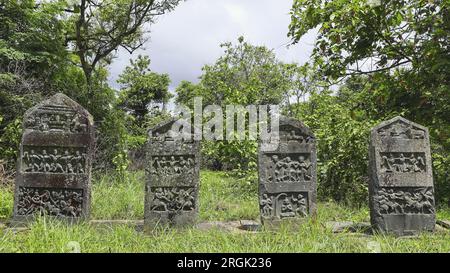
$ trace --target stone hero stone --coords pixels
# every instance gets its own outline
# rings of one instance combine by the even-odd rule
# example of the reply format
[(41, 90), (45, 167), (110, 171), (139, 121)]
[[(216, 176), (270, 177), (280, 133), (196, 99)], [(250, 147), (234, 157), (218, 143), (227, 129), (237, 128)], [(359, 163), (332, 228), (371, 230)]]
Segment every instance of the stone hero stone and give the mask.
[(198, 215), (199, 204), (198, 200), (199, 182), (200, 158), (200, 141), (180, 140), (173, 137), (171, 128), (176, 120), (172, 119), (160, 124), (149, 131), (149, 137), (146, 149), (146, 176), (144, 225), (147, 230), (151, 230), (158, 225), (178, 226), (191, 225), (195, 223)]
[(316, 151), (315, 138), (311, 131), (300, 121), (282, 116), (280, 117), (279, 132), (279, 144), (276, 150), (270, 151), (265, 151), (262, 147), (263, 143), (259, 142), (258, 155), (259, 189), (259, 201), (261, 220), (263, 224), (276, 226), (286, 220), (287, 221), (301, 223), (304, 217), (316, 214), (316, 198), (317, 194), (316, 173)]
[(62, 219), (76, 220), (88, 218), (90, 213), (91, 173), (94, 139), (93, 117), (82, 107), (64, 94), (59, 93), (40, 103), (26, 112), (23, 121), (23, 132), (17, 166), (17, 174), (16, 178), (13, 221), (18, 222), (26, 221), (37, 214), (44, 214)]
[(408, 235), (415, 234), (421, 231), (433, 231), (435, 227), (435, 207), (429, 134), (427, 128), (400, 117), (396, 117), (388, 121), (382, 122), (371, 130), (370, 141), (370, 177), (369, 194), (371, 219), (371, 223), (374, 229), (399, 235)]

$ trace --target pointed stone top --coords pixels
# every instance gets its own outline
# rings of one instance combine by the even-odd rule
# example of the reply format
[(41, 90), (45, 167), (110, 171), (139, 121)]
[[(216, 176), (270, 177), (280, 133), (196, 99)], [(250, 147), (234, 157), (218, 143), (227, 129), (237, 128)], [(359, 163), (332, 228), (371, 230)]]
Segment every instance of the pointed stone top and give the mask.
[(314, 135), (310, 129), (304, 124), (299, 120), (289, 117), (281, 115), (279, 120), (280, 122), (280, 131), (288, 129), (289, 127), (298, 129), (302, 132), (300, 133), (311, 136), (315, 136)]
[(427, 131), (427, 128), (421, 125), (406, 119), (400, 116), (397, 116), (389, 120), (382, 122), (376, 126), (372, 128), (372, 130), (376, 130), (381, 129), (384, 127), (388, 127), (389, 126), (397, 123), (406, 125), (410, 127), (412, 126), (417, 128), (418, 129), (424, 130)]
[(397, 116), (389, 120), (382, 122), (376, 126), (372, 128), (371, 133), (371, 137), (378, 136), (382, 138), (391, 138), (414, 139), (428, 139), (428, 129), (421, 125), (408, 120), (399, 116)]
[(39, 103), (33, 107), (27, 110), (24, 116), (24, 128), (41, 131), (56, 131), (83, 132), (87, 132), (89, 127), (92, 127), (94, 123), (92, 115), (79, 104), (64, 94), (58, 93)]
[(35, 112), (41, 110), (45, 110), (57, 112), (58, 111), (74, 111), (83, 116), (88, 117), (92, 124), (93, 123), (93, 119), (90, 113), (79, 104), (66, 95), (62, 93), (58, 93), (39, 103), (33, 107), (26, 111), (25, 116), (31, 115)]
[(172, 117), (161, 122), (148, 130), (148, 134), (151, 135), (153, 134), (151, 133), (166, 133), (171, 130), (172, 125), (179, 119)]

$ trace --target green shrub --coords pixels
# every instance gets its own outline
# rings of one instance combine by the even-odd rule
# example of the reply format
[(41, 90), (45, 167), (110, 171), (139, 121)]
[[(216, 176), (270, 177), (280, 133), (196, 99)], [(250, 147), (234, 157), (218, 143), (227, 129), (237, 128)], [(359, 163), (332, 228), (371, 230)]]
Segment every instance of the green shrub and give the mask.
[(337, 97), (327, 92), (322, 92), (324, 93), (311, 95), (309, 102), (299, 106), (299, 114), (298, 118), (304, 122), (313, 132), (317, 139), (317, 145), (318, 167), (317, 171), (318, 181), (318, 197), (322, 200), (333, 200), (357, 206), (366, 203), (368, 194), (368, 148), (369, 134), (370, 130), (377, 122), (368, 120), (363, 117), (359, 117), (348, 108), (341, 104), (337, 103)]

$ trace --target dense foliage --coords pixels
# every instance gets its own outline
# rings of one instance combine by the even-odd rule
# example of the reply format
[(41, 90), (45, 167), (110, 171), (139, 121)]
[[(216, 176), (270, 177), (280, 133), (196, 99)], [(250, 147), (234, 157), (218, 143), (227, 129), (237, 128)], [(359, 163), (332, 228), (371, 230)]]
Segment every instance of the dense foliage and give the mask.
[[(374, 121), (385, 120), (398, 114), (428, 127), (431, 135), (434, 175), (438, 200), (448, 202), (450, 194), (450, 179), (449, 175), (450, 157), (450, 24), (450, 1), (409, 0), (397, 1), (369, 1), (363, 0), (341, 1), (313, 0), (295, 0), (291, 12), (290, 36), (295, 44), (304, 34), (313, 29), (319, 30), (312, 57), (312, 61), (320, 78), (330, 84), (346, 80), (345, 86), (340, 89), (334, 102), (323, 107), (333, 109), (335, 103), (349, 110), (352, 118), (348, 119), (348, 115), (336, 115), (334, 122), (339, 124), (348, 120), (350, 126), (358, 119), (372, 125)], [(327, 180), (333, 179), (342, 181), (355, 170), (351, 168), (337, 176), (328, 176)], [(364, 174), (362, 169), (354, 173)], [(340, 141), (345, 141), (345, 133)], [(356, 151), (356, 147), (347, 151)], [(360, 149), (367, 148), (361, 145)]]
[[(217, 59), (213, 65), (205, 65), (199, 83), (182, 82), (176, 91), (177, 95), (176, 102), (192, 108), (194, 97), (202, 97), (203, 106), (217, 105), (223, 108), (224, 121), (226, 117), (226, 105), (267, 105), (284, 103), (286, 99), (286, 92), (290, 84), (285, 65), (277, 59), (273, 51), (263, 46), (257, 46), (249, 44), (241, 36), (236, 43), (225, 43), (221, 45), (224, 50), (223, 55)], [(203, 149), (207, 166), (215, 169), (232, 170), (241, 177), (246, 177), (248, 181), (255, 181), (257, 141), (248, 140), (242, 141), (224, 140), (222, 141), (204, 142)]]
[[(1, 163), (8, 170), (13, 171), (21, 134), (21, 123), (24, 112), (33, 105), (57, 92), (65, 93), (86, 108), (94, 117), (97, 129), (96, 156), (94, 168), (106, 170), (114, 167), (120, 170), (126, 168), (127, 158), (127, 148), (136, 141), (135, 134), (128, 125), (129, 118), (136, 117), (129, 113), (128, 105), (124, 105), (117, 95), (117, 91), (110, 87), (107, 82), (108, 75), (107, 68), (119, 47), (127, 49), (130, 53), (139, 48), (147, 37), (144, 30), (147, 24), (153, 23), (158, 16), (172, 10), (181, 0), (123, 1), (70, 1), (0, 0), (0, 153)], [(146, 90), (147, 94), (160, 92), (167, 93), (168, 75), (143, 74), (137, 81), (143, 80), (139, 84), (154, 85), (156, 89)], [(137, 90), (129, 68), (120, 79), (124, 87), (123, 96), (131, 99)], [(143, 58), (138, 60), (136, 64), (145, 66), (149, 59)], [(153, 99), (161, 100), (161, 93)], [(149, 96), (146, 101), (154, 98)]]

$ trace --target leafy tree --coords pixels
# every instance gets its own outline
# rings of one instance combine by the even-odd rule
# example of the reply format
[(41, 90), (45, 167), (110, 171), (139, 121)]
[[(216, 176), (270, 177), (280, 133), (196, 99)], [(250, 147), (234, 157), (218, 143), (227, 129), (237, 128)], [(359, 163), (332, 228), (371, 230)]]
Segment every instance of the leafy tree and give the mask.
[(370, 80), (375, 87), (374, 96), (388, 102), (392, 110), (404, 113), (406, 117), (428, 126), (437, 127), (432, 134), (448, 142), (450, 128), (447, 121), (450, 111), (448, 104), (450, 97), (450, 3), (446, 1), (407, 0), (401, 1), (379, 1), (378, 6), (376, 1), (355, 0), (351, 1), (295, 0), (291, 12), (290, 36), (295, 44), (307, 31), (318, 27), (319, 33), (313, 53), (313, 59), (318, 68), (318, 72), (329, 81), (352, 75), (370, 75)]
[(316, 77), (315, 72), (312, 66), (308, 63), (303, 65), (299, 65), (295, 63), (290, 64), (286, 64), (285, 67), (284, 72), (286, 79), (289, 84), (288, 92), (285, 93), (286, 99), (285, 98), (287, 115), (298, 116), (299, 114), (297, 105), (299, 105), (303, 102), (305, 102), (311, 94), (315, 94), (327, 89), (327, 87), (321, 80)]
[(354, 0), (350, 1), (304, 0), (294, 0), (291, 12), (291, 23), (289, 27), (289, 33), (293, 43), (298, 42), (304, 34), (313, 29), (319, 30), (312, 56), (313, 65), (317, 68), (318, 75), (331, 84), (346, 81), (346, 85), (337, 92), (339, 104), (349, 108), (354, 117), (363, 114), (368, 122), (383, 120), (398, 114), (426, 126), (430, 129), (437, 196), (448, 196), (449, 188), (449, 174), (442, 166), (449, 163), (450, 137), (450, 107), (448, 103), (450, 97), (450, 2), (443, 0), (429, 1), (425, 0), (377, 1)]
[(126, 67), (123, 73), (119, 77), (117, 82), (122, 85), (120, 101), (120, 106), (126, 111), (133, 115), (137, 122), (142, 122), (148, 116), (150, 111), (149, 108), (152, 103), (161, 103), (166, 104), (172, 95), (169, 92), (168, 88), (171, 80), (167, 74), (159, 74), (151, 71), (149, 67), (150, 65), (150, 59), (146, 56), (139, 56), (135, 61), (131, 60), (130, 65)]
[(273, 51), (263, 46), (254, 46), (245, 41), (243, 37), (239, 37), (237, 44), (225, 43), (220, 46), (224, 48), (224, 55), (219, 58), (213, 65), (205, 65), (203, 68), (203, 74), (201, 77), (201, 86), (207, 94), (203, 94), (206, 102), (220, 105), (233, 104), (240, 104), (244, 105), (253, 104), (277, 104), (281, 103), (287, 88), (288, 84), (283, 74), (283, 64), (276, 57)]
[(317, 171), (318, 179), (318, 198), (325, 201), (333, 200), (356, 206), (366, 203), (368, 178), (367, 174), (368, 166), (368, 138), (371, 127), (375, 125), (377, 121), (368, 120), (363, 116), (355, 116), (353, 112), (344, 104), (338, 102), (338, 98), (329, 91), (324, 91), (320, 93), (312, 93), (307, 102), (296, 105), (298, 114), (297, 118), (301, 119), (306, 125), (312, 129), (317, 139), (317, 145), (318, 167)]
[[(289, 80), (285, 72), (285, 65), (277, 59), (273, 51), (263, 46), (257, 46), (249, 44), (241, 36), (236, 43), (225, 43), (220, 46), (224, 49), (224, 53), (213, 65), (205, 65), (199, 83), (195, 84), (185, 81), (180, 84), (176, 90), (177, 94), (176, 102), (192, 107), (194, 97), (198, 96), (202, 97), (204, 106), (215, 104), (221, 106), (224, 110), (226, 105), (236, 104), (245, 105), (280, 104), (286, 99), (286, 94), (289, 87)], [(256, 168), (256, 150), (257, 145), (255, 141), (216, 141), (212, 142), (205, 142), (203, 152), (209, 165), (215, 168), (222, 169), (236, 170), (240, 176), (248, 176), (250, 181), (254, 179), (253, 175)]]
[(64, 27), (57, 17), (62, 13), (55, 8), (55, 4), (44, 2), (37, 6), (33, 0), (22, 1), (0, 1), (0, 117), (0, 157), (6, 161), (8, 169), (14, 169), (21, 133), (21, 123), (23, 114), (26, 110), (44, 97), (54, 92), (52, 85), (52, 80), (59, 70), (66, 65), (67, 51), (63, 45), (64, 33)]
[(99, 64), (111, 62), (112, 54), (119, 48), (123, 48), (129, 52), (132, 53), (143, 45), (146, 39), (144, 35), (146, 31), (146, 25), (154, 23), (157, 17), (173, 10), (182, 0), (83, 0), (79, 0), (72, 3), (67, 1), (67, 7), (64, 9), (68, 15), (68, 32), (66, 37), (67, 43), (74, 48), (74, 52), (78, 55), (81, 66), (85, 75), (88, 87), (91, 86), (92, 75)]

